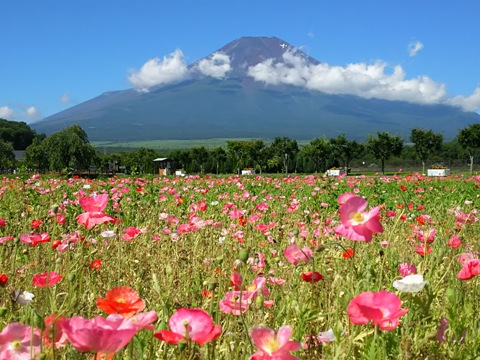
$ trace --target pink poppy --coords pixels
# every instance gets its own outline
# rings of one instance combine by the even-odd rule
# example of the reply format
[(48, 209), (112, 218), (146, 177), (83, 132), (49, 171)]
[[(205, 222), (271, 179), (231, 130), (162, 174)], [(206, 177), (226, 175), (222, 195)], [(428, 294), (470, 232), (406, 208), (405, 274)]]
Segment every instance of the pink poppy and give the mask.
[(459, 273), (457, 274), (457, 278), (461, 280), (468, 280), (479, 274), (480, 274), (480, 259), (471, 259), (466, 261), (462, 264), (463, 266)]
[(253, 360), (262, 360), (266, 359), (285, 360), (294, 360), (299, 358), (290, 354), (290, 352), (300, 350), (302, 347), (301, 343), (295, 341), (291, 341), (290, 338), (292, 330), (291, 330), (290, 326), (281, 326), (275, 335), (275, 331), (267, 327), (255, 327), (250, 330), (250, 335), (255, 345), (259, 350), (248, 359)]
[(398, 269), (402, 277), (405, 277), (409, 275), (416, 274), (417, 272), (415, 265), (407, 263), (403, 263), (398, 265)]
[(288, 261), (294, 265), (296, 265), (301, 261), (305, 263), (306, 263), (313, 257), (313, 253), (311, 249), (307, 246), (303, 247), (301, 250), (297, 244), (293, 244), (284, 250), (284, 254)]
[(26, 360), (31, 359), (31, 355), (36, 356), (40, 354), (41, 348), (41, 330), (19, 323), (10, 323), (4, 328), (0, 334), (0, 359), (9, 359), (13, 360), (18, 359), (24, 359)]
[(136, 238), (136, 237), (142, 233), (144, 233), (148, 230), (146, 229), (142, 229), (134, 227), (127, 227), (124, 231), (124, 233), (121, 238), (125, 241), (131, 241)]
[(120, 316), (108, 319), (99, 316), (92, 319), (85, 319), (79, 316), (75, 316), (69, 319), (65, 319), (62, 323), (62, 329), (71, 345), (78, 351), (85, 352), (104, 353), (109, 354), (117, 352), (127, 345), (128, 343), (138, 331), (140, 328), (131, 321)]
[(254, 298), (257, 292), (245, 291), (232, 291), (226, 293), (223, 298), (219, 303), (220, 310), (224, 313), (231, 313), (238, 316), (239, 315), (246, 312)]
[(379, 221), (380, 217), (379, 213), (380, 207), (378, 206), (367, 212), (364, 211), (368, 204), (364, 198), (357, 196), (350, 196), (340, 207), (340, 219), (342, 224), (334, 228), (335, 233), (354, 241), (358, 241), (371, 242), (373, 233), (383, 232), (383, 228)]
[(109, 222), (114, 223), (118, 220), (103, 212), (108, 202), (108, 194), (103, 194), (92, 197), (84, 197), (79, 200), (80, 205), (86, 212), (77, 216), (76, 218), (78, 225), (84, 225), (87, 230), (92, 229), (95, 225)]
[(460, 247), (462, 243), (461, 242), (460, 237), (457, 235), (453, 235), (455, 236), (450, 237), (448, 241), (447, 242), (447, 246), (454, 248), (456, 248)]
[(398, 326), (400, 317), (407, 313), (410, 309), (401, 309), (401, 300), (393, 293), (384, 290), (377, 292), (363, 292), (352, 299), (349, 303), (347, 308), (347, 312), (350, 320), (353, 324), (360, 325), (366, 324), (373, 320), (373, 325), (379, 325), (380, 330), (393, 330)]
[(21, 235), (19, 240), (24, 243), (29, 244), (33, 247), (40, 243), (45, 243), (51, 241), (50, 237), (48, 233), (44, 233), (40, 234), (32, 234), (34, 235), (25, 234)]
[(38, 274), (33, 277), (32, 282), (34, 286), (41, 287), (52, 286), (58, 283), (58, 282), (64, 277), (55, 272), (46, 272), (44, 273)]
[(187, 340), (196, 342), (200, 345), (214, 340), (221, 335), (222, 330), (220, 325), (213, 325), (213, 320), (211, 316), (203, 310), (198, 308), (190, 309), (182, 308), (175, 311), (168, 321), (171, 330), (161, 330), (153, 335), (158, 339), (176, 345), (182, 340)]

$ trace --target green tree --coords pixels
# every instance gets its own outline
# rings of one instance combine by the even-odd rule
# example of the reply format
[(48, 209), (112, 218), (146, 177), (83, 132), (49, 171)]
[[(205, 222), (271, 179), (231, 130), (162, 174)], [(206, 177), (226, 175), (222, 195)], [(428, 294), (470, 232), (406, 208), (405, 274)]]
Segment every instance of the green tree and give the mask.
[(342, 134), (335, 138), (330, 139), (330, 144), (332, 148), (333, 154), (336, 158), (340, 158), (342, 161), (345, 169), (345, 173), (347, 173), (349, 166), (350, 162), (354, 157), (359, 155), (363, 151), (363, 146), (355, 141), (350, 141), (346, 138), (344, 134)]
[(14, 167), (15, 160), (15, 156), (13, 152), (13, 147), (11, 143), (4, 141), (0, 139), (0, 168), (1, 170), (5, 170)]
[(85, 131), (78, 125), (73, 125), (51, 135), (44, 140), (42, 145), (44, 148), (49, 164), (49, 168), (52, 170), (59, 170), (67, 168), (80, 169), (85, 169), (98, 160), (95, 150), (88, 141), (88, 137)]
[(429, 157), (432, 153), (440, 151), (442, 148), (443, 139), (443, 135), (439, 133), (435, 133), (431, 130), (424, 130), (419, 128), (415, 128), (411, 130), (410, 140), (414, 143), (414, 149), (417, 156), (422, 162), (422, 173), (425, 173), (425, 166), (427, 161)]
[(199, 147), (195, 147), (190, 150), (191, 154), (191, 158), (193, 163), (198, 165), (201, 174), (203, 174), (205, 165), (209, 158), (209, 152), (205, 146), (197, 146)]
[(480, 149), (480, 123), (474, 124), (468, 126), (460, 131), (457, 137), (458, 141), (460, 145), (467, 153), (470, 159), (470, 173), (472, 176), (473, 172), (474, 157), (477, 156)]
[(367, 148), (370, 153), (377, 159), (381, 161), (381, 170), (383, 175), (385, 172), (385, 163), (391, 156), (396, 155), (400, 155), (402, 151), (403, 145), (403, 140), (397, 136), (393, 136), (386, 132), (377, 132), (377, 137), (371, 135), (368, 139), (367, 144)]
[(327, 167), (327, 162), (330, 157), (332, 153), (332, 147), (329, 141), (324, 137), (320, 138), (316, 138), (310, 141), (310, 143), (302, 148), (302, 156), (310, 161), (313, 165), (315, 172), (325, 172)]
[(270, 151), (269, 151), (271, 158), (271, 164), (276, 163), (278, 168), (281, 164), (281, 168), (287, 175), (290, 166), (295, 166), (296, 156), (299, 151), (299, 149), (297, 141), (286, 137), (276, 137), (270, 145), (269, 147)]
[(154, 171), (154, 165), (153, 160), (158, 157), (156, 151), (142, 147), (135, 151), (136, 152), (131, 152), (127, 154), (125, 160), (125, 164), (130, 170), (132, 172), (143, 174), (148, 174), (146, 173), (152, 174)]
[(33, 140), (32, 144), (27, 147), (24, 156), (24, 163), (27, 168), (36, 169), (34, 170), (42, 171), (48, 169), (49, 163), (47, 153), (44, 142), (46, 137), (43, 133), (42, 136), (36, 136)]
[(15, 121), (11, 121), (4, 119), (0, 119), (0, 139), (4, 141), (9, 142), (12, 144), (14, 150), (24, 150), (31, 144), (37, 133), (32, 129), (24, 122)]
[(227, 154), (224, 148), (219, 146), (210, 150), (209, 155), (210, 160), (213, 164), (213, 168), (215, 168), (215, 171), (218, 176), (220, 169), (223, 169), (224, 164), (227, 159)]
[(227, 141), (226, 154), (227, 152), (227, 158), (231, 165), (233, 170), (234, 169), (237, 171), (246, 167), (254, 168), (257, 164), (260, 165), (260, 159), (262, 152), (262, 150), (265, 146), (263, 140), (249, 140), (245, 141), (237, 140), (233, 140), (231, 141)]

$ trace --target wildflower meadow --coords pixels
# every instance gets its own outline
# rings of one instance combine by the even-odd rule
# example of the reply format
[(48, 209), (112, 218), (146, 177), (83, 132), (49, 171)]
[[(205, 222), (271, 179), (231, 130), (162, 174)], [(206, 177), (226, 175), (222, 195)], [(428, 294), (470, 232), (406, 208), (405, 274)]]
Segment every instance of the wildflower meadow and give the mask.
[(427, 177), (419, 174), (398, 172), (395, 176), (299, 176), (279, 177), (257, 176), (161, 178), (114, 177), (94, 180), (75, 177), (69, 179), (40, 176), (3, 178), (0, 183), (0, 359), (380, 359), (480, 359), (479, 276), (480, 176)]

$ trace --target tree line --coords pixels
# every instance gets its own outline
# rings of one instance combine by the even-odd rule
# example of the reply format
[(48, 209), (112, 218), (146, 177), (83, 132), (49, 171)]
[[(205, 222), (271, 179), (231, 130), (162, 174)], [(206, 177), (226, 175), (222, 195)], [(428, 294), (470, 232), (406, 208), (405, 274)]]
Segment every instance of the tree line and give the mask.
[[(73, 125), (49, 136), (37, 134), (24, 123), (0, 119), (0, 162), (3, 170), (20, 166), (37, 171), (56, 171), (89, 169), (93, 166), (100, 169), (110, 169), (112, 164), (122, 165), (131, 173), (143, 174), (156, 172), (156, 166), (152, 159), (159, 157), (167, 157), (173, 160), (177, 169), (182, 168), (188, 173), (209, 173), (213, 174), (238, 173), (243, 169), (253, 169), (258, 173), (289, 173), (293, 172), (306, 173), (323, 172), (331, 168), (339, 168), (350, 169), (353, 160), (365, 167), (372, 163), (377, 163), (384, 174), (386, 162), (393, 158), (405, 160), (417, 160), (421, 162), (423, 173), (429, 162), (462, 159), (469, 158), (470, 172), (473, 172), (474, 159), (480, 155), (480, 124), (473, 124), (460, 130), (455, 140), (450, 142), (443, 142), (443, 134), (419, 128), (412, 129), (409, 138), (410, 143), (407, 147), (402, 138), (385, 132), (379, 132), (369, 136), (366, 142), (361, 143), (347, 139), (345, 135), (340, 135), (334, 138), (317, 137), (300, 146), (296, 140), (285, 137), (278, 137), (269, 142), (260, 139), (254, 140), (230, 140), (222, 147), (208, 148), (204, 146), (198, 146), (190, 149), (176, 150), (160, 153), (151, 149), (141, 148), (135, 151), (100, 154), (89, 142), (86, 132), (79, 125)], [(25, 150), (24, 161), (20, 165), (12, 155), (14, 150)]]

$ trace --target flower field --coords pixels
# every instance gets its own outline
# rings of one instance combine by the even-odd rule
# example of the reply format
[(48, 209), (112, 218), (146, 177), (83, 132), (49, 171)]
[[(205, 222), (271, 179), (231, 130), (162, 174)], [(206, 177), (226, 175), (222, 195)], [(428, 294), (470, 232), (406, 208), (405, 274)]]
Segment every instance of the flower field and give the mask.
[(36, 175), (28, 179), (4, 178), (0, 181), (0, 359), (406, 359), (480, 359), (479, 277), (480, 177), (430, 177), (400, 173), (392, 177), (332, 177), (310, 176), (280, 178), (262, 177), (111, 178), (102, 180), (49, 178)]

